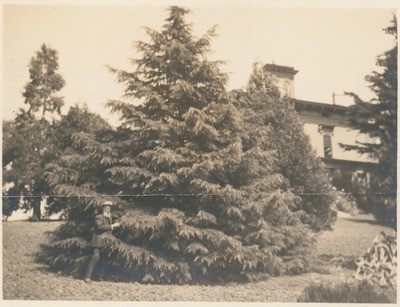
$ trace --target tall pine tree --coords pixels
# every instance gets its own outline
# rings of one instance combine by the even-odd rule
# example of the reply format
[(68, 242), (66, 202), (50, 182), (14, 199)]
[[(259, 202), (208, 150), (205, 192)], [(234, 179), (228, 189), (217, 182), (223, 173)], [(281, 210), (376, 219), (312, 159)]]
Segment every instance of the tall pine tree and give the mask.
[(343, 145), (346, 150), (357, 150), (359, 153), (366, 154), (378, 160), (381, 169), (379, 173), (375, 174), (368, 192), (369, 196), (368, 202), (371, 204), (369, 208), (375, 215), (380, 220), (396, 223), (397, 170), (397, 55), (398, 51), (397, 42), (397, 20), (394, 15), (391, 25), (383, 30), (388, 34), (393, 35), (395, 39), (395, 46), (390, 50), (378, 57), (376, 64), (381, 68), (381, 72), (375, 71), (364, 79), (370, 83), (370, 88), (374, 93), (376, 97), (368, 101), (363, 101), (356, 93), (346, 93), (354, 98), (355, 104), (349, 107), (350, 123), (352, 127), (369, 136), (371, 140), (363, 142), (359, 142), (355, 145)]
[(274, 274), (285, 272), (297, 273), (307, 269), (307, 255), (312, 239), (309, 229), (300, 220), (302, 213), (292, 210), (300, 200), (288, 188), (288, 182), (281, 174), (274, 172), (275, 155), (260, 148), (261, 143), (244, 144), (241, 136), (246, 128), (243, 123), (241, 113), (229, 102), (225, 88), (226, 76), (218, 70), (220, 62), (207, 60), (206, 56), (214, 30), (197, 39), (193, 36), (191, 26), (183, 19), (189, 10), (178, 7), (169, 7), (169, 16), (160, 32), (147, 28), (150, 42), (138, 42), (137, 47), (143, 57), (133, 60), (135, 68), (133, 72), (111, 69), (125, 86), (125, 97), (128, 101), (111, 101), (110, 108), (121, 115), (121, 126), (107, 133), (77, 133), (70, 151), (50, 168), (50, 181), (58, 193), (69, 196), (68, 215), (69, 221), (54, 233), (52, 241), (43, 250), (42, 259), (55, 267), (77, 272), (85, 268), (90, 250), (88, 244), (93, 213), (105, 199), (114, 200), (122, 228), (109, 237), (102, 250), (108, 257), (103, 261), (110, 275), (117, 275), (117, 279), (161, 283), (185, 283), (247, 278), (256, 271)]
[(56, 50), (48, 47), (44, 44), (43, 44), (38, 52), (36, 52), (36, 56), (31, 59), (29, 67), (30, 80), (26, 85), (23, 95), (25, 98), (25, 102), (28, 106), (28, 113), (32, 115), (39, 114), (39, 118), (44, 118), (47, 112), (61, 114), (61, 108), (64, 103), (64, 99), (56, 94), (64, 87), (65, 82), (61, 75), (57, 71), (59, 67), (58, 64), (58, 54)]

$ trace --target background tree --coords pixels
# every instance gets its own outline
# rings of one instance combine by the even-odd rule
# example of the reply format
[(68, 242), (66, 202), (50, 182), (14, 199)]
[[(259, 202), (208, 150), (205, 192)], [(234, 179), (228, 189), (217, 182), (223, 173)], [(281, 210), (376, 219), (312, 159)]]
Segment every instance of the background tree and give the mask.
[(3, 157), (2, 161), (3, 165), (3, 187), (2, 185), (3, 193), (2, 210), (3, 220), (7, 220), (8, 217), (15, 211), (19, 209), (20, 205), (20, 199), (15, 188), (15, 184), (11, 181), (11, 182), (5, 180), (5, 178), (10, 178), (10, 172), (13, 159), (17, 156), (21, 140), (20, 138), (14, 138), (14, 129), (15, 129), (13, 121), (3, 121), (3, 131), (2, 135), (3, 139), (2, 143)]
[(387, 33), (394, 36), (396, 43), (394, 47), (377, 58), (376, 65), (382, 68), (380, 72), (375, 71), (364, 79), (370, 83), (370, 87), (374, 94), (377, 96), (369, 101), (363, 101), (356, 93), (346, 93), (354, 98), (355, 104), (349, 107), (350, 125), (361, 133), (366, 134), (370, 137), (370, 141), (359, 142), (355, 145), (343, 145), (346, 150), (355, 150), (362, 154), (367, 154), (371, 157), (379, 160), (381, 171), (372, 178), (371, 188), (366, 192), (370, 195), (368, 201), (371, 205), (369, 210), (372, 211), (379, 220), (384, 220), (395, 223), (396, 219), (397, 167), (397, 54), (398, 50), (397, 43), (397, 20), (394, 15), (391, 25), (383, 30)]
[(51, 184), (59, 194), (69, 195), (67, 211), (69, 221), (54, 233), (52, 241), (44, 247), (41, 258), (56, 268), (77, 273), (85, 268), (89, 253), (88, 242), (93, 214), (102, 201), (110, 199), (118, 204), (118, 214), (122, 228), (113, 236), (108, 236), (103, 251), (109, 256), (105, 259), (106, 271), (122, 279), (162, 283), (180, 283), (225, 280), (232, 278), (248, 278), (254, 271), (275, 274), (285, 272), (298, 273), (307, 269), (307, 252), (311, 244), (311, 233), (299, 218), (305, 213), (293, 210), (300, 200), (288, 188), (288, 181), (274, 170), (275, 157), (273, 153), (260, 148), (262, 141), (244, 145), (241, 136), (245, 128), (241, 113), (228, 101), (225, 89), (226, 76), (218, 70), (220, 62), (209, 61), (206, 57), (214, 32), (213, 28), (199, 39), (193, 37), (191, 26), (183, 19), (189, 11), (178, 7), (170, 7), (168, 17), (161, 31), (146, 29), (151, 42), (138, 42), (137, 47), (143, 58), (133, 60), (136, 69), (132, 72), (110, 69), (117, 75), (118, 81), (124, 83), (127, 102), (111, 101), (110, 108), (121, 115), (121, 126), (107, 133), (79, 133), (74, 136), (71, 150), (49, 168)]
[(107, 135), (112, 129), (110, 125), (102, 117), (97, 114), (90, 112), (85, 104), (81, 106), (77, 104), (69, 109), (68, 113), (62, 116), (60, 120), (54, 123), (53, 127), (54, 135), (52, 140), (53, 144), (55, 158), (47, 163), (45, 169), (46, 184), (49, 186), (50, 191), (50, 195), (47, 199), (46, 214), (49, 215), (62, 212), (63, 217), (66, 213), (65, 209), (69, 203), (64, 196), (58, 197), (56, 196), (59, 195), (57, 190), (53, 190), (53, 186), (50, 184), (53, 180), (52, 178), (53, 174), (47, 170), (54, 168), (59, 158), (70, 154), (73, 150), (73, 146), (74, 140), (77, 135), (85, 133), (90, 135), (94, 134)]
[(249, 146), (261, 140), (261, 149), (267, 151), (276, 151), (276, 162), (273, 170), (280, 173), (288, 180), (290, 187), (295, 194), (301, 197), (300, 201), (292, 209), (303, 211), (307, 214), (302, 215), (302, 221), (317, 231), (330, 228), (336, 219), (335, 212), (329, 207), (333, 200), (330, 194), (330, 183), (328, 175), (322, 163), (317, 157), (311, 146), (309, 139), (305, 134), (302, 125), (299, 121), (297, 113), (288, 97), (281, 97), (278, 88), (274, 85), (273, 76), (263, 70), (262, 63), (255, 63), (249, 81), (245, 90), (236, 90), (231, 92), (232, 99), (236, 100), (236, 105), (243, 113), (246, 127), (243, 142)]
[[(19, 209), (30, 210), (33, 206), (33, 198), (27, 196), (31, 194), (30, 179), (40, 178), (41, 185), (39, 187), (42, 194), (46, 199), (45, 212), (40, 212), (41, 217), (63, 212), (67, 204), (64, 196), (56, 197), (57, 191), (54, 191), (47, 181), (51, 181), (52, 174), (47, 171), (61, 155), (68, 153), (71, 149), (74, 136), (78, 133), (86, 132), (87, 133), (102, 132), (112, 129), (110, 125), (98, 115), (90, 112), (86, 105), (76, 105), (71, 107), (66, 115), (62, 115), (60, 120), (54, 121), (50, 127), (46, 129), (47, 133), (43, 134), (43, 125), (38, 125), (37, 121), (26, 127), (26, 121), (22, 121), (24, 126), (19, 125), (19, 120), (6, 122), (3, 126), (3, 177), (6, 180), (3, 189), (3, 208), (3, 216), (8, 217), (15, 211)], [(32, 146), (46, 148), (46, 150), (33, 155), (31, 154)], [(48, 123), (46, 120), (41, 123)]]
[[(49, 191), (45, 181), (45, 165), (54, 158), (54, 150), (52, 141), (53, 137), (52, 124), (46, 120), (35, 120), (28, 112), (22, 112), (14, 121), (9, 123), (3, 127), (4, 134), (3, 135), (3, 157), (5, 157), (3, 165), (3, 183), (10, 187), (9, 189), (3, 189), (3, 215), (11, 215), (13, 211), (21, 208), (26, 210), (33, 209), (32, 220), (38, 220), (42, 217), (41, 206), (41, 201), (48, 195)], [(13, 210), (5, 210), (8, 208)]]
[[(46, 120), (46, 115), (60, 115), (64, 99), (56, 94), (62, 89), (65, 83), (61, 75), (57, 73), (58, 67), (58, 55), (56, 50), (50, 48), (43, 44), (41, 48), (31, 60), (29, 65), (30, 81), (26, 84), (23, 96), (28, 107), (26, 111), (21, 109), (13, 123), (7, 124), (3, 141), (4, 146), (3, 155), (4, 159), (3, 164), (3, 182), (11, 184), (13, 188), (3, 191), (3, 209), (8, 208), (18, 209), (17, 202), (21, 201), (24, 209), (33, 208), (32, 220), (39, 220), (41, 216), (41, 202), (48, 193), (44, 175), (45, 166), (54, 156), (54, 150), (52, 141), (53, 133), (53, 121)], [(11, 210), (6, 210), (7, 215)]]
[(65, 82), (61, 75), (57, 71), (59, 67), (58, 62), (58, 54), (56, 50), (48, 47), (44, 44), (43, 44), (38, 52), (36, 52), (36, 56), (31, 59), (29, 67), (30, 81), (25, 86), (25, 90), (23, 94), (25, 98), (25, 102), (28, 106), (28, 114), (32, 115), (32, 116), (39, 113), (38, 119), (44, 119), (46, 112), (51, 113), (61, 114), (61, 108), (64, 104), (64, 99), (56, 94), (64, 87)]

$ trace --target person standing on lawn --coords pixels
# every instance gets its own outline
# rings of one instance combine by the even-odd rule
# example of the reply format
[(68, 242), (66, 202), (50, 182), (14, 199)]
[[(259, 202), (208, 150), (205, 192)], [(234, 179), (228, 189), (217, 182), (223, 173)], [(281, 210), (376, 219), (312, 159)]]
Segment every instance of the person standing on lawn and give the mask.
[(100, 259), (100, 251), (103, 245), (103, 238), (105, 233), (111, 233), (113, 229), (119, 227), (121, 224), (117, 223), (112, 224), (111, 213), (111, 209), (114, 204), (110, 201), (105, 201), (102, 205), (101, 210), (102, 208), (102, 213), (95, 216), (95, 224), (91, 242), (91, 246), (93, 249), (93, 254), (89, 262), (87, 270), (84, 279), (85, 282), (91, 282), (92, 273), (96, 264)]

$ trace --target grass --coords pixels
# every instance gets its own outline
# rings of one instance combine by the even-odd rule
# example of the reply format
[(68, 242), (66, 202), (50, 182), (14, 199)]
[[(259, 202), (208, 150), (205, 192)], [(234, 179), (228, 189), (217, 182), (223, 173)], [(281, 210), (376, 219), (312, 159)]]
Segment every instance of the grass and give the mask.
[(388, 233), (392, 233), (393, 229), (387, 226), (383, 226), (375, 222), (371, 215), (362, 214), (348, 219), (338, 219), (334, 226), (333, 231), (322, 232), (319, 236), (318, 241), (318, 246), (317, 251), (318, 255), (332, 255), (353, 256), (358, 257), (362, 255), (368, 248), (372, 246), (372, 242), (375, 236), (381, 231)]
[[(49, 271), (46, 266), (34, 261), (34, 253), (38, 251), (39, 245), (46, 240), (45, 232), (54, 230), (62, 222), (35, 222), (20, 221), (3, 223), (3, 299), (10, 300), (61, 300), (144, 301), (195, 301), (278, 302), (296, 302), (298, 297), (302, 294), (305, 286), (312, 283), (327, 283), (344, 282), (351, 277), (353, 271), (341, 267), (331, 268), (325, 272), (316, 272), (295, 276), (289, 276), (275, 277), (268, 280), (243, 284), (232, 283), (218, 286), (185, 285), (181, 286), (161, 285), (148, 285), (133, 283), (96, 282), (87, 284), (80, 280)], [(336, 255), (340, 253), (347, 255), (360, 255), (370, 246), (374, 236), (381, 230), (388, 231), (385, 227), (369, 223), (345, 220), (338, 220), (333, 231), (323, 233), (319, 236), (317, 254)]]

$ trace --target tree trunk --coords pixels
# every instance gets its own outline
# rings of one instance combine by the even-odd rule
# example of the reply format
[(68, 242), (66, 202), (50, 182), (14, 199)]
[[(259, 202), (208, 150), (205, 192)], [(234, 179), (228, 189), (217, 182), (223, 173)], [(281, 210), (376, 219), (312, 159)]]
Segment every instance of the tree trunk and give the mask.
[(31, 219), (33, 221), (40, 221), (41, 219), (41, 198), (35, 198), (32, 202), (33, 213)]

